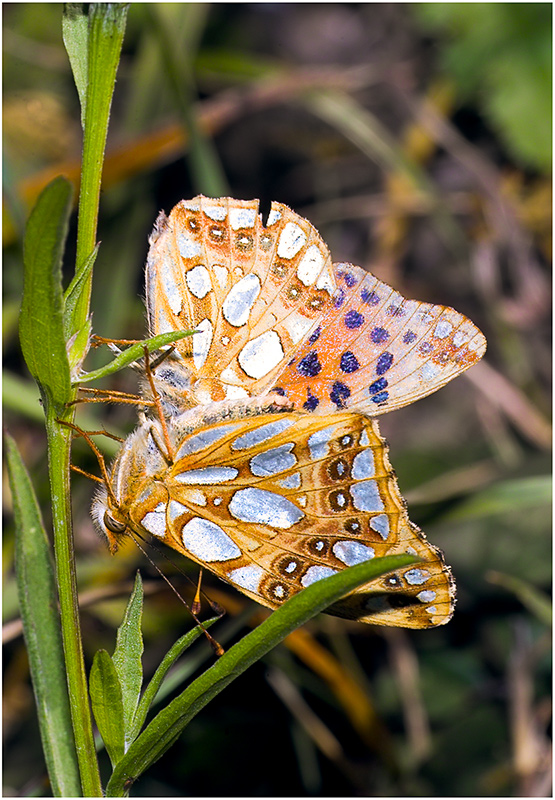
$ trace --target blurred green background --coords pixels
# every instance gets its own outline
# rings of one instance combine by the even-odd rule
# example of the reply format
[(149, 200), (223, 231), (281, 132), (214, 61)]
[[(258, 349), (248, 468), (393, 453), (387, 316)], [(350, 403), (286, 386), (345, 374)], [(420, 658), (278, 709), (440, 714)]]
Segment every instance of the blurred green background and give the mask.
[[(412, 518), (444, 552), (457, 580), (459, 601), (453, 620), (444, 628), (417, 633), (361, 626), (322, 615), (234, 683), (195, 719), (175, 746), (134, 786), (134, 796), (550, 796), (550, 491), (551, 31), (550, 3), (325, 4), (131, 4), (113, 106), (102, 199), (93, 303), (95, 332), (111, 338), (144, 336), (143, 269), (148, 236), (158, 212), (202, 190), (260, 199), (263, 212), (273, 199), (286, 203), (318, 227), (335, 260), (360, 264), (409, 297), (455, 306), (482, 328), (490, 344), (484, 362), (433, 396), (380, 421)], [(38, 394), (21, 362), (16, 326), (22, 287), (22, 233), (29, 210), (45, 182), (61, 173), (78, 180), (81, 113), (61, 35), (60, 4), (3, 4), (4, 258), (4, 419), (32, 473), (48, 524), (49, 505), (45, 445)], [(147, 582), (145, 672), (152, 671), (169, 645), (191, 625), (186, 613), (133, 546), (112, 558), (95, 535), (89, 516), (92, 483), (76, 475), (74, 508), (87, 663), (100, 646), (110, 651), (137, 566)], [(24, 646), (17, 623), (10, 496), (4, 491), (4, 796), (48, 794)], [(206, 574), (204, 588), (229, 610), (215, 635), (225, 645), (255, 625), (261, 609)], [(128, 433), (136, 420), (129, 407), (80, 409), (82, 424)], [(211, 653), (202, 643), (176, 682), (211, 662)], [(162, 566), (188, 600), (193, 590), (170, 563)], [(106, 386), (134, 391), (136, 378), (127, 370)], [(74, 463), (95, 472), (92, 456), (76, 442)], [(89, 368), (108, 360), (106, 353), (92, 352)], [(74, 229), (65, 266), (71, 276)], [(182, 560), (179, 565), (195, 579), (196, 568)]]

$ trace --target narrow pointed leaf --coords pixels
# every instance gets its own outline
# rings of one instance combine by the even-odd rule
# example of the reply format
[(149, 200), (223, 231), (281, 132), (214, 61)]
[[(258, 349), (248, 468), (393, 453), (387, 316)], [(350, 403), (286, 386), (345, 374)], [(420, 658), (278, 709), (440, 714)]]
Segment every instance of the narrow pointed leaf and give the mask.
[(124, 725), (122, 691), (117, 672), (111, 657), (105, 650), (99, 650), (95, 655), (89, 678), (89, 689), (93, 713), (100, 733), (113, 766), (117, 764), (124, 754)]
[(75, 326), (74, 313), (82, 294), (85, 290), (98, 254), (99, 245), (97, 245), (86, 260), (82, 270), (74, 276), (65, 293), (64, 298), (64, 328), (66, 339), (68, 339), (75, 333)]
[(20, 321), (20, 338), (23, 354), (29, 370), (41, 388), (60, 409), (69, 398), (70, 388), (70, 375), (63, 326), (63, 301), (61, 271), (62, 258), (67, 232), (72, 199), (72, 186), (65, 178), (59, 177), (50, 183), (41, 193), (27, 223), (24, 242), (24, 287)]
[(82, 3), (65, 3), (62, 20), (62, 37), (70, 62), (81, 106), (81, 121), (84, 128), (87, 89), (88, 69), (89, 22)]
[(108, 364), (98, 369), (85, 374), (76, 379), (74, 383), (84, 383), (106, 377), (120, 370), (144, 356), (144, 347), (147, 346), (150, 354), (158, 349), (188, 336), (192, 336), (195, 331), (173, 331), (154, 336), (137, 343), (127, 348)]
[[(178, 639), (170, 649), (158, 667), (154, 675), (150, 681), (138, 705), (133, 723), (132, 736), (132, 741), (136, 738), (142, 727), (149, 709), (155, 699), (163, 681), (169, 670), (182, 653), (192, 645), (197, 639), (203, 635), (203, 630), (198, 626)], [(203, 627), (207, 629), (217, 621), (220, 617), (216, 617), (203, 623)]]
[(51, 550), (30, 479), (13, 439), (6, 433), (6, 458), (13, 501), (16, 527), (16, 573), (19, 601), (37, 709), (40, 732), (46, 764), (54, 796), (73, 797), (81, 795), (81, 785), (72, 731), (72, 726), (66, 682), (63, 651)]
[(112, 659), (118, 676), (122, 695), (124, 728), (127, 742), (131, 741), (129, 734), (138, 704), (143, 680), (142, 664), (143, 642), (141, 629), (143, 602), (142, 579), (137, 571), (134, 588), (127, 606), (121, 626), (118, 628), (116, 646)]

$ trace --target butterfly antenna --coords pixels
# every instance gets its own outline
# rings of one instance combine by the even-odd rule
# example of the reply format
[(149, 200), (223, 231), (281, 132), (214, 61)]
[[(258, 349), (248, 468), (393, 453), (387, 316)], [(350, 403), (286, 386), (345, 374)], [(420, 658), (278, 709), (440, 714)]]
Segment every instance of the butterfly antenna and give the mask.
[(223, 648), (210, 634), (203, 624), (198, 618), (195, 612), (188, 605), (184, 599), (170, 581), (167, 577), (148, 554), (138, 540), (143, 538), (134, 531), (133, 538), (137, 546), (153, 567), (167, 584), (180, 601), (187, 609), (194, 621), (201, 629), (218, 657), (222, 656), (225, 652)]

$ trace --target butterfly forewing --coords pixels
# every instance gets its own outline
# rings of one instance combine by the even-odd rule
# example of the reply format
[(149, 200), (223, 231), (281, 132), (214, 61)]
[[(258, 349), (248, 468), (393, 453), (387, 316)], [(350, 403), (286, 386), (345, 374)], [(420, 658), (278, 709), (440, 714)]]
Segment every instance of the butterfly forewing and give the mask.
[(352, 407), (369, 415), (376, 415), (399, 408), (433, 392), (477, 362), (484, 354), (486, 347), (485, 338), (476, 326), (452, 308), (407, 300), (388, 286), (363, 270), (348, 264), (336, 264), (334, 268), (338, 287), (333, 308), (326, 311), (316, 329), (297, 349), (284, 370), (277, 379), (280, 391), (296, 408), (324, 413)]
[(177, 204), (167, 219), (161, 215), (152, 236), (146, 271), (147, 304), (150, 327), (153, 334), (182, 329), (196, 330), (191, 340), (181, 340), (176, 346), (182, 365), (189, 370), (191, 378), (189, 393), (195, 403), (256, 395), (271, 383), (267, 376), (284, 367), (291, 349), (316, 326), (323, 311), (331, 304), (335, 286), (329, 253), (316, 230), (307, 222), (282, 205), (274, 202), (265, 228), (258, 213), (258, 201), (199, 198)]
[[(120, 492), (117, 509), (108, 508), (114, 517), (119, 513), (130, 528), (148, 532), (193, 559), (262, 604), (274, 609), (303, 588), (350, 565), (388, 554), (412, 552), (426, 559), (426, 563), (398, 571), (364, 586), (334, 607), (334, 613), (367, 622), (418, 628), (441, 624), (451, 617), (454, 593), (450, 573), (440, 554), (410, 522), (375, 421), (347, 412), (324, 416), (289, 413), (262, 414), (254, 418), (248, 416), (209, 425), (194, 425), (194, 416), (190, 412), (174, 420), (173, 435), (177, 455), (174, 464), (162, 466), (153, 454), (149, 459), (122, 453), (114, 471)], [(145, 427), (128, 448), (151, 452), (152, 430)]]
[(373, 416), (399, 408), (433, 392), (478, 361), (485, 351), (486, 341), (476, 326), (453, 309), (409, 300), (362, 269), (348, 264), (331, 265), (330, 254), (314, 227), (285, 206), (274, 202), (266, 227), (262, 224), (257, 201), (199, 198), (178, 204), (167, 219), (161, 215), (153, 234), (147, 265), (147, 307), (152, 334), (181, 329), (196, 330), (194, 335), (177, 343), (179, 360), (158, 375), (178, 389), (178, 405), (262, 395), (278, 390), (299, 411), (325, 413), (351, 408)]

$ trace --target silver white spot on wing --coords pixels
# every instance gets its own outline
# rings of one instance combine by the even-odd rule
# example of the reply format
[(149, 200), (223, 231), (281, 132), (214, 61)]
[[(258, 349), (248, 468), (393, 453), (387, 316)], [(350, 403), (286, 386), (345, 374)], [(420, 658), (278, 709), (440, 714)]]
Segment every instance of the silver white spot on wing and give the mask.
[(219, 440), (234, 432), (240, 425), (240, 423), (230, 423), (232, 424), (223, 425), (219, 427), (209, 428), (191, 436), (184, 441), (177, 453), (175, 459), (176, 461), (183, 457), (207, 448)]
[(225, 533), (221, 527), (210, 521), (200, 517), (194, 517), (182, 528), (182, 539), (185, 547), (191, 554), (204, 561), (209, 562), (230, 560), (241, 556), (241, 551), (229, 536)]
[(279, 238), (277, 251), (278, 257), (290, 259), (294, 257), (301, 249), (307, 240), (307, 236), (303, 231), (296, 223), (288, 222), (284, 227)]
[(326, 290), (333, 297), (336, 287), (335, 279), (328, 268), (327, 268), (321, 272), (316, 282), (316, 288)]
[(260, 582), (264, 575), (264, 571), (261, 567), (253, 565), (248, 565), (234, 570), (228, 573), (227, 577), (235, 584), (245, 589), (254, 593), (258, 593)]
[(278, 481), (277, 482), (280, 487), (288, 489), (296, 489), (300, 488), (301, 484), (301, 477), (300, 473), (294, 473)]
[(357, 480), (368, 478), (374, 476), (375, 472), (373, 453), (371, 449), (367, 449), (358, 453), (353, 460), (352, 472), (351, 473), (352, 477)]
[(177, 238), (178, 247), (180, 254), (183, 258), (191, 258), (199, 255), (201, 251), (201, 247), (199, 243), (195, 241), (183, 233), (180, 233)]
[(256, 219), (256, 209), (240, 208), (230, 208), (229, 213), (229, 219), (231, 227), (235, 230), (242, 228), (248, 228), (253, 227)]
[(364, 428), (361, 433), (360, 438), (360, 445), (364, 447), (366, 447), (370, 444), (370, 440), (368, 434), (368, 432), (366, 428)]
[(180, 516), (185, 513), (188, 513), (189, 511), (186, 506), (179, 502), (174, 500), (171, 500), (168, 507), (168, 516), (169, 520), (173, 523)]
[(462, 331), (458, 330), (455, 333), (452, 340), (453, 341), (453, 345), (457, 348), (461, 347), (464, 344), (468, 342), (470, 337)]
[(328, 445), (333, 436), (336, 429), (335, 425), (314, 432), (308, 439), (308, 444), (311, 458), (315, 460), (321, 459), (328, 455)]
[(147, 513), (141, 521), (142, 526), (152, 534), (156, 536), (163, 537), (166, 532), (166, 509), (167, 507), (165, 503), (159, 503), (154, 510)]
[(224, 317), (228, 323), (236, 327), (242, 326), (246, 324), (253, 305), (261, 290), (261, 283), (259, 277), (253, 273), (249, 273), (232, 287), (224, 301), (222, 308), (222, 312)]
[(422, 584), (426, 582), (430, 576), (429, 573), (417, 568), (414, 568), (404, 573), (404, 577), (407, 582), (411, 585), (418, 585)]
[(312, 285), (321, 271), (324, 265), (324, 258), (320, 250), (317, 245), (313, 244), (307, 249), (300, 262), (297, 269), (297, 275), (300, 281), (306, 286)]
[(250, 468), (253, 475), (261, 477), (273, 475), (291, 468), (297, 463), (297, 459), (291, 451), (294, 447), (294, 443), (288, 443), (275, 448), (270, 449), (258, 454), (251, 459), (250, 464)]
[(226, 399), (239, 399), (251, 396), (247, 393), (249, 392), (244, 389), (240, 387), (234, 385), (228, 384), (223, 384)]
[(389, 517), (385, 514), (381, 514), (374, 517), (370, 520), (370, 528), (377, 532), (381, 537), (384, 541), (388, 539), (389, 535)]
[(239, 354), (238, 359), (240, 365), (246, 374), (250, 377), (256, 379), (262, 378), (266, 375), (276, 366), (280, 363), (284, 356), (284, 351), (279, 336), (275, 331), (271, 330), (264, 333), (247, 343)]
[(432, 590), (423, 590), (417, 594), (417, 598), (423, 603), (428, 603), (433, 601), (436, 597), (436, 592)]
[(453, 327), (452, 323), (447, 320), (443, 319), (437, 323), (434, 333), (435, 337), (442, 339), (448, 337), (452, 331)]
[(281, 212), (274, 208), (272, 208), (269, 215), (267, 222), (267, 227), (269, 227), (277, 222), (282, 217)]
[(304, 575), (301, 580), (301, 584), (306, 587), (333, 574), (337, 574), (337, 571), (329, 567), (321, 566), (311, 566)]
[(211, 290), (212, 287), (209, 273), (206, 267), (201, 265), (197, 265), (186, 273), (186, 282), (190, 292), (199, 299), (203, 299)]
[(197, 370), (201, 369), (205, 362), (211, 346), (213, 335), (213, 327), (211, 322), (206, 318), (194, 327), (197, 332), (193, 334), (192, 340), (193, 350), (193, 361)]
[(215, 485), (227, 482), (235, 479), (240, 472), (235, 467), (218, 466), (206, 467), (186, 471), (175, 475), (175, 480), (183, 484), (196, 485)]
[(289, 333), (291, 337), (293, 344), (297, 344), (301, 340), (314, 324), (314, 322), (300, 314), (292, 313), (283, 320), (283, 324)]
[(296, 419), (289, 417), (278, 417), (276, 420), (253, 429), (238, 437), (231, 445), (231, 450), (241, 450), (256, 446), (278, 435), (290, 427), (295, 424)]
[(228, 507), (229, 511), (235, 518), (244, 522), (263, 524), (282, 529), (286, 529), (297, 523), (304, 517), (304, 513), (294, 504), (282, 496), (269, 491), (251, 488), (236, 491)]
[(350, 486), (349, 491), (353, 500), (354, 507), (361, 511), (384, 511), (384, 506), (378, 488), (376, 481), (368, 480)]
[(215, 221), (222, 222), (225, 218), (227, 214), (227, 209), (223, 207), (217, 206), (203, 206), (203, 210), (205, 214)]
[(373, 548), (354, 541), (344, 540), (335, 543), (332, 549), (335, 556), (347, 566), (351, 566), (374, 558), (375, 552)]

